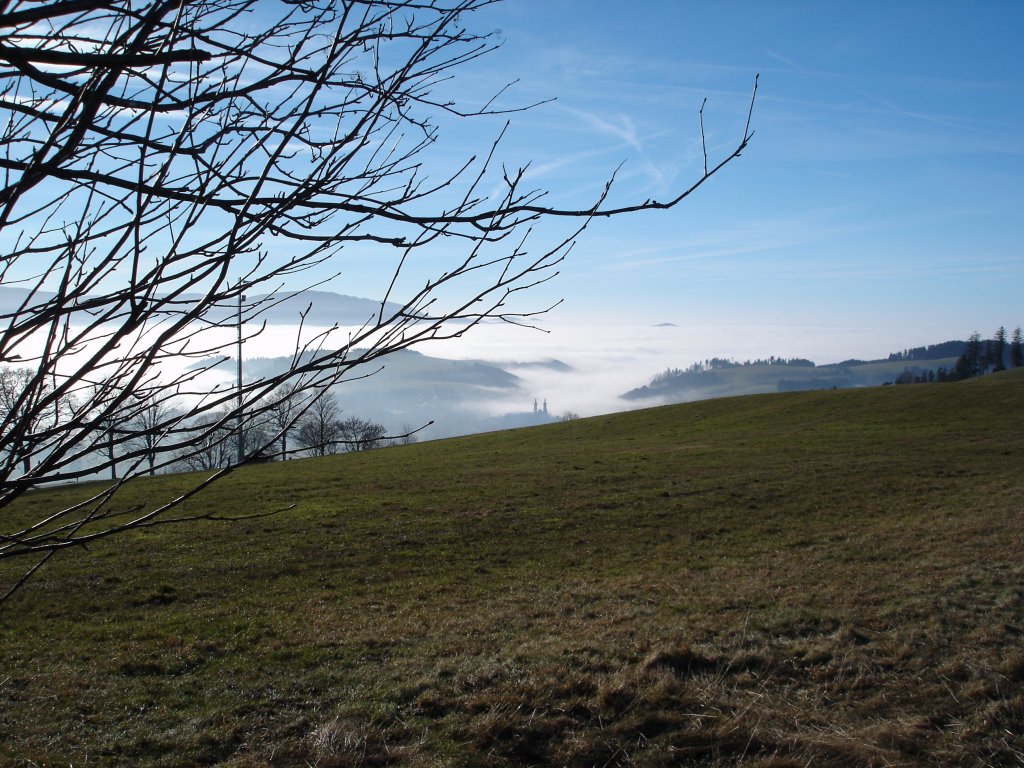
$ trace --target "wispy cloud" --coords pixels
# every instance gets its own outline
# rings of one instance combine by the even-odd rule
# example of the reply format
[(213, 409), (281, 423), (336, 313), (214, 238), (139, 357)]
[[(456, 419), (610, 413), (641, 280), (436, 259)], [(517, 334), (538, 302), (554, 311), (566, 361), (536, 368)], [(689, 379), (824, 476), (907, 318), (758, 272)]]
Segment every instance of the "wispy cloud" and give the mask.
[(799, 72), (807, 72), (808, 70), (804, 67), (791, 59), (773, 50), (765, 49), (764, 48), (763, 53), (770, 58), (775, 60), (783, 64), (790, 69)]
[[(639, 131), (632, 117), (624, 112), (617, 112), (604, 115), (574, 107), (558, 105), (558, 109), (574, 118), (580, 126), (593, 136), (609, 138), (614, 141), (613, 145), (601, 153), (605, 154), (616, 148), (631, 150), (634, 156), (626, 159), (627, 163), (619, 178), (623, 180), (643, 176), (646, 194), (658, 194), (667, 189), (675, 180), (680, 170), (681, 163), (655, 162), (648, 151), (648, 143), (671, 133), (671, 129), (661, 129), (644, 134)], [(636, 164), (628, 164), (632, 159)]]
[(852, 225), (842, 217), (850, 212), (847, 206), (821, 209), (794, 216), (748, 221), (738, 227), (714, 230), (702, 230), (701, 234), (682, 237), (650, 247), (625, 251), (617, 254), (603, 267), (607, 270), (630, 270), (667, 264), (705, 260), (773, 251), (833, 240), (856, 229), (863, 229), (869, 225)]
[(631, 147), (641, 154), (644, 150), (644, 144), (637, 132), (634, 122), (627, 114), (619, 113), (606, 118), (591, 112), (563, 105), (558, 105), (559, 109), (573, 116), (595, 133), (609, 136)]

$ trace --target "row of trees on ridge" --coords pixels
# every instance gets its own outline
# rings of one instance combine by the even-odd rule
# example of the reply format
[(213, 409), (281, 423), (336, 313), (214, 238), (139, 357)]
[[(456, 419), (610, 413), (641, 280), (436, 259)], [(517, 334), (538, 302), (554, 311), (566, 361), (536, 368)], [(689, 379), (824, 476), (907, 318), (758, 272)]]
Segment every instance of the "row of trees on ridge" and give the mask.
[(1021, 327), (1015, 328), (1008, 342), (1005, 327), (1000, 326), (991, 339), (983, 340), (977, 332), (972, 333), (968, 339), (961, 354), (950, 369), (941, 366), (936, 369), (907, 369), (895, 380), (896, 384), (947, 382), (964, 380), (1012, 368), (1024, 367), (1024, 340)]

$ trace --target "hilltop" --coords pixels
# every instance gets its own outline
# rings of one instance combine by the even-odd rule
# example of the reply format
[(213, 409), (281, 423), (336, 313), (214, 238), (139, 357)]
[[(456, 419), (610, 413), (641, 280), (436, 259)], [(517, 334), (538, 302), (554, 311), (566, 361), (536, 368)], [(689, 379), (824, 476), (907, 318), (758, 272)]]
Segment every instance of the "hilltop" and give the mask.
[[(394, 433), (434, 422), (417, 434), (420, 439), (432, 439), (551, 422), (554, 417), (530, 408), (537, 396), (529, 391), (514, 371), (529, 368), (541, 368), (564, 373), (573, 370), (560, 361), (550, 360), (531, 363), (493, 363), (476, 360), (456, 360), (429, 356), (413, 350), (399, 350), (368, 369), (357, 369), (357, 375), (332, 389), (345, 412), (382, 422)], [(286, 369), (289, 359), (279, 357), (249, 359), (245, 365), (246, 377), (256, 378)], [(505, 407), (491, 406), (501, 402)]]
[[(1024, 374), (1016, 370), (956, 384), (791, 393), (713, 400), (356, 454), (244, 468), (193, 501), (194, 507), (227, 514), (281, 510), (273, 516), (239, 522), (158, 528), (53, 561), (0, 614), (0, 763), (139, 765), (753, 766), (1010, 765), (1020, 758), (1018, 736), (1024, 729), (1024, 517)], [(137, 501), (187, 487), (193, 476), (142, 478), (128, 489)], [(43, 507), (91, 492), (82, 486), (30, 494), (21, 503)], [(10, 579), (16, 562), (0, 564), (0, 579)]]
[(803, 358), (788, 359), (779, 357), (740, 362), (723, 358), (714, 358), (695, 363), (684, 369), (670, 368), (654, 376), (648, 383), (625, 392), (621, 397), (630, 402), (671, 403), (750, 394), (875, 386), (897, 381), (901, 375), (919, 376), (940, 368), (950, 370), (966, 346), (965, 341), (948, 341), (942, 343), (891, 353), (887, 358), (871, 360), (848, 359), (838, 363), (821, 365)]

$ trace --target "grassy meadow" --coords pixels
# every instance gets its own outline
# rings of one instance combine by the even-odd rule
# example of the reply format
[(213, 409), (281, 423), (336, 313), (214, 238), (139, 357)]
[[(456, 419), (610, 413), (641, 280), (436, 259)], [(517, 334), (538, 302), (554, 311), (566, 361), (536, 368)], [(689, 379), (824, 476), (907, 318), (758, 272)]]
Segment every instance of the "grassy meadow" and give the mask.
[[(787, 766), (1024, 766), (1024, 378), (1018, 370), (970, 382), (757, 396), (707, 401), (357, 454), (244, 468), (191, 503), (229, 514), (290, 509), (244, 522), (168, 526), (109, 540), (57, 558), (0, 610), (0, 764), (15, 766)], [(195, 480), (182, 474), (138, 481), (121, 501), (158, 500)], [(74, 487), (32, 494), (6, 515), (19, 516), (89, 491)], [(0, 581), (8, 582), (24, 562), (0, 562)]]

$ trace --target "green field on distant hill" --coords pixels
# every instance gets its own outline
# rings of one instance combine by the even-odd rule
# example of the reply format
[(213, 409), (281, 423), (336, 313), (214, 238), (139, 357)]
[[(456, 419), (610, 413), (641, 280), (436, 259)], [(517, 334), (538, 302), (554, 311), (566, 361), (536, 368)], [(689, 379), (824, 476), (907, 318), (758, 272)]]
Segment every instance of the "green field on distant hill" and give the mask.
[[(773, 766), (1009, 766), (1024, 758), (1024, 371), (1016, 370), (967, 382), (767, 395), (707, 401), (335, 457), (248, 467), (196, 498), (194, 507), (236, 513), (291, 509), (245, 522), (172, 526), (113, 539), (56, 559), (0, 610), (0, 764), (22, 766)], [(195, 478), (179, 475), (134, 481), (121, 503), (164, 497)], [(29, 494), (7, 515), (48, 507), (89, 491), (74, 487)], [(0, 582), (9, 583), (24, 562), (0, 562)]]

